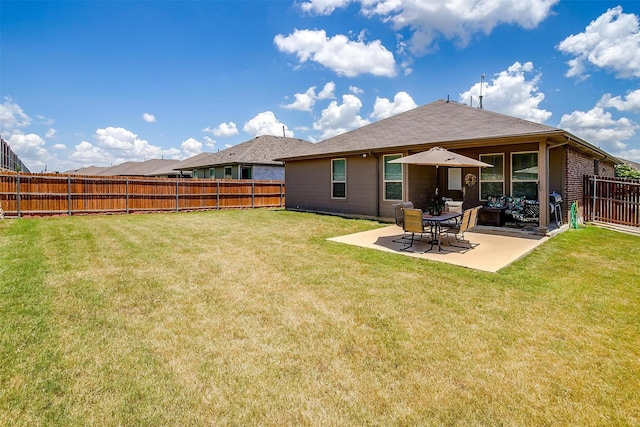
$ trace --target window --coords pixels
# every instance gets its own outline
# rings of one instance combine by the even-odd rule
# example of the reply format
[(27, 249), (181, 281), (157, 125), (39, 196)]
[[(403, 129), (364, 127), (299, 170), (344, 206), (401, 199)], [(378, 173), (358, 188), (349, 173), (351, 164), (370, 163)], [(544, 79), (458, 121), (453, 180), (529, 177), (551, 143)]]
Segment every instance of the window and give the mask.
[(241, 169), (241, 179), (252, 179), (252, 168), (249, 166), (243, 166)]
[(193, 172), (192, 177), (194, 178), (198, 178), (198, 170), (193, 170)]
[(454, 168), (452, 167), (447, 169), (448, 173), (448, 181), (447, 179), (448, 186), (448, 190), (461, 191), (462, 189), (462, 168)]
[(230, 166), (226, 166), (224, 169), (224, 178), (227, 179), (232, 179), (232, 167)]
[(332, 198), (342, 199), (346, 198), (346, 159), (332, 159)]
[(210, 168), (209, 171), (209, 178), (211, 179), (215, 179), (215, 168)]
[(504, 196), (504, 154), (487, 154), (480, 156), (480, 161), (493, 165), (489, 167), (480, 168), (480, 200), (487, 200), (489, 196)]
[(392, 160), (400, 158), (400, 153), (395, 155), (384, 155), (384, 200), (401, 201), (403, 192), (402, 182), (403, 180), (403, 171), (402, 164), (398, 163), (388, 163)]
[(513, 153), (511, 161), (511, 183), (512, 187), (511, 196), (523, 196), (529, 199), (538, 200), (538, 178), (539, 174), (538, 161), (538, 152), (529, 152), (527, 153)]

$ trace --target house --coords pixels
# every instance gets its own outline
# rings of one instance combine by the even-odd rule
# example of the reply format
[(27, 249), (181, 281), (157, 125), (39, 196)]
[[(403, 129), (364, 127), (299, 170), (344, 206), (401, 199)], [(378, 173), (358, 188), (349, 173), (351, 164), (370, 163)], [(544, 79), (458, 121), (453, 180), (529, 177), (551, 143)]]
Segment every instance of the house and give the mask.
[(229, 179), (282, 180), (285, 174), (283, 161), (273, 159), (293, 155), (297, 152), (308, 148), (313, 144), (302, 139), (264, 135), (215, 153), (201, 153), (183, 161), (173, 169), (184, 171), (192, 171), (194, 178)]
[[(436, 201), (435, 187), (438, 181), (441, 196), (464, 202), (464, 208), (484, 204), (489, 196), (505, 195), (523, 196), (540, 201), (540, 207), (548, 205), (550, 192), (558, 192), (564, 200), (562, 209), (565, 220), (573, 200), (582, 201), (584, 174), (614, 176), (614, 166), (620, 160), (564, 130), (453, 102), (440, 100), (339, 135), (313, 145), (294, 156), (285, 157), (286, 182), (286, 209), (376, 218), (394, 218), (392, 204), (402, 201), (412, 201), (416, 207), (426, 210)], [(493, 165), (489, 168), (437, 168), (429, 166), (393, 164), (390, 160), (429, 149), (438, 146)], [(548, 226), (551, 214), (547, 208), (541, 208), (539, 222), (542, 231)]]

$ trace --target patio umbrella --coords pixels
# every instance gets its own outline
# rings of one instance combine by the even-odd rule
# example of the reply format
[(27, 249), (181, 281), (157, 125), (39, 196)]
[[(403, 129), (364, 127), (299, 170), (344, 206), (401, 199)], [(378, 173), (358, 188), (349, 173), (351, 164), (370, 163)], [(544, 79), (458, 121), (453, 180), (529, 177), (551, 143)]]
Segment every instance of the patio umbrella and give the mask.
[(436, 195), (438, 195), (439, 180), (438, 173), (439, 166), (454, 167), (492, 167), (493, 165), (453, 152), (441, 147), (434, 147), (428, 150), (392, 160), (388, 163), (397, 163), (436, 166)]

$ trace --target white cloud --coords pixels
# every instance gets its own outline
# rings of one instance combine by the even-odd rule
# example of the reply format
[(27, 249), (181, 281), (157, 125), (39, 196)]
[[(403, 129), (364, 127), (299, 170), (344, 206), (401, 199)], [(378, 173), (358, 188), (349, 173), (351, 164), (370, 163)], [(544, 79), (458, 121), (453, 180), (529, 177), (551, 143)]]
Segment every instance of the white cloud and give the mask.
[(65, 144), (54, 144), (52, 147), (53, 149), (58, 150), (65, 150), (67, 148)]
[(606, 111), (600, 106), (597, 106), (587, 112), (579, 111), (575, 111), (570, 114), (563, 115), (560, 121), (559, 127), (568, 131), (597, 146), (614, 155), (619, 156), (626, 148), (626, 141), (634, 136), (638, 126), (630, 120), (626, 118), (614, 119), (610, 113)]
[(156, 119), (154, 115), (153, 114), (145, 113), (143, 115), (143, 120), (146, 122), (151, 123), (156, 121)]
[(20, 131), (13, 131), (15, 132), (7, 139), (12, 149), (31, 172), (37, 172), (45, 169), (47, 161), (55, 160), (55, 156), (50, 154), (45, 147), (45, 142), (38, 134), (24, 134)]
[(393, 103), (389, 99), (377, 97), (374, 106), (374, 112), (369, 116), (377, 120), (383, 119), (409, 110), (417, 107), (417, 105), (411, 96), (403, 91), (397, 93), (394, 97)]
[(364, 93), (364, 90), (356, 86), (351, 85), (350, 87), (349, 85), (349, 91), (354, 94), (356, 95)]
[(51, 128), (50, 128), (45, 135), (45, 138), (50, 139), (54, 138), (56, 136), (57, 132), (55, 129)]
[(333, 99), (335, 98), (335, 90), (336, 86), (334, 82), (332, 81), (325, 84), (325, 85), (317, 97), (318, 100)]
[(41, 115), (36, 115), (36, 123), (42, 125), (49, 126), (53, 124), (54, 122), (54, 120)]
[(208, 148), (213, 148), (215, 147), (216, 141), (210, 137), (208, 136), (204, 136), (205, 144)]
[(636, 90), (628, 93), (624, 98), (619, 96), (613, 97), (609, 94), (605, 94), (598, 103), (598, 106), (605, 108), (615, 108), (619, 111), (625, 111), (640, 112), (640, 90)]
[(267, 111), (260, 113), (244, 124), (243, 131), (253, 136), (270, 135), (279, 136), (283, 136), (283, 129), (287, 137), (293, 137), (294, 135), (292, 131), (284, 124), (279, 122), (272, 111)]
[(334, 92), (336, 83), (332, 82), (327, 83), (319, 94), (315, 93), (316, 86), (311, 87), (304, 93), (298, 93), (294, 94), (295, 101), (290, 104), (283, 105), (283, 108), (287, 109), (303, 111), (311, 111), (317, 100), (330, 99), (335, 98)]
[(334, 10), (338, 8), (343, 8), (353, 0), (315, 0), (300, 4), (301, 9), (304, 11), (314, 15), (330, 15)]
[(19, 132), (12, 134), (9, 138), (9, 142), (13, 149), (17, 152), (19, 151), (23, 156), (47, 154), (45, 148), (44, 150), (45, 141), (39, 136), (35, 134), (24, 134)]
[(202, 143), (197, 140), (193, 138), (189, 138), (182, 142), (181, 145), (182, 151), (187, 157), (191, 157), (202, 152)]
[(3, 134), (9, 133), (15, 129), (27, 127), (31, 124), (31, 119), (18, 104), (14, 103), (10, 97), (5, 97), (3, 102), (0, 106), (0, 129)]
[(316, 101), (315, 86), (308, 89), (305, 93), (298, 93), (294, 94), (295, 101), (290, 104), (283, 105), (283, 108), (288, 109), (303, 111), (311, 111), (313, 106)]
[(84, 141), (75, 146), (69, 157), (74, 168), (91, 165), (101, 166), (116, 165), (128, 161), (143, 161), (153, 159), (183, 159), (189, 156), (196, 145), (197, 141), (193, 142), (189, 139), (182, 143), (183, 150), (175, 148), (165, 149), (151, 144), (147, 141), (140, 138), (135, 133), (120, 127), (108, 127), (96, 130), (95, 143)]
[[(535, 74), (529, 81), (526, 76), (534, 71), (532, 62), (527, 62), (523, 64), (516, 62), (507, 69), (496, 74), (494, 79), (485, 83), (482, 89), (484, 108), (493, 111), (540, 123), (544, 123), (551, 117), (552, 113), (539, 107), (545, 96), (542, 92), (538, 92), (538, 84), (542, 74)], [(467, 91), (459, 95), (460, 102), (469, 103), (473, 99), (478, 106), (480, 91), (480, 81)]]
[[(436, 40), (441, 37), (455, 41), (459, 46), (465, 46), (475, 33), (489, 34), (496, 27), (501, 24), (518, 25), (527, 29), (534, 28), (550, 14), (551, 8), (560, 0), (494, 0), (490, 1), (468, 0), (359, 0), (364, 15), (371, 17), (377, 16), (384, 22), (390, 23), (395, 30), (409, 28), (413, 34), (410, 43), (410, 49), (415, 53), (422, 53), (434, 49)], [(329, 15), (337, 8), (344, 8), (352, 1), (342, 0), (312, 0), (301, 4), (301, 8), (308, 13), (324, 15)]]
[(334, 71), (340, 76), (353, 77), (363, 74), (368, 73), (378, 76), (392, 77), (396, 75), (394, 55), (384, 47), (378, 39), (368, 44), (361, 40), (354, 41), (343, 35), (337, 35), (333, 37), (327, 37), (325, 30), (295, 30), (293, 34), (286, 36), (280, 34), (274, 37), (274, 42), (279, 50), (288, 53), (295, 53), (301, 64), (309, 60), (314, 61)]
[(74, 151), (70, 154), (69, 158), (75, 163), (82, 165), (111, 166), (124, 162), (124, 158), (119, 158), (112, 156), (107, 157), (109, 154), (103, 148), (94, 145), (87, 141), (83, 141), (74, 147)]
[(215, 128), (205, 127), (207, 128), (202, 129), (202, 132), (207, 132), (212, 133), (216, 136), (225, 137), (229, 137), (238, 134), (238, 130), (236, 125), (233, 121), (228, 123), (221, 123)]
[(639, 21), (636, 15), (623, 13), (622, 7), (618, 6), (609, 10), (588, 25), (583, 33), (572, 35), (563, 40), (556, 48), (567, 55), (575, 55), (572, 59), (568, 61), (569, 69), (566, 73), (567, 77), (576, 77), (585, 78), (589, 76), (585, 73), (588, 65), (614, 72), (619, 78), (640, 77), (640, 36)]
[(328, 107), (322, 111), (321, 117), (317, 121), (313, 123), (313, 129), (322, 132), (320, 139), (325, 139), (365, 125), (370, 123), (368, 120), (364, 119), (359, 115), (362, 104), (359, 98), (350, 94), (342, 95), (342, 104), (338, 105), (337, 101), (332, 101)]

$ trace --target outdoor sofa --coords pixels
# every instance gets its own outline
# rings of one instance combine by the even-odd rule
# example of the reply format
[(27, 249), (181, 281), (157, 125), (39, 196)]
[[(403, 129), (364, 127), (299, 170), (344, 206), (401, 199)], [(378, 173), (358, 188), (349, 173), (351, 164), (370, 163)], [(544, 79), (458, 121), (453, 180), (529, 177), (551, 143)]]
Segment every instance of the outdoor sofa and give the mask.
[(539, 223), (539, 217), (540, 209), (538, 200), (527, 199), (525, 196), (489, 196), (484, 207), (480, 212), (479, 224), (485, 225), (504, 226), (506, 222), (514, 222), (518, 225), (523, 225), (526, 223)]

